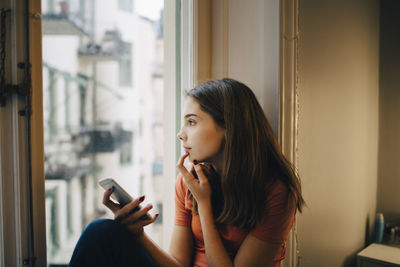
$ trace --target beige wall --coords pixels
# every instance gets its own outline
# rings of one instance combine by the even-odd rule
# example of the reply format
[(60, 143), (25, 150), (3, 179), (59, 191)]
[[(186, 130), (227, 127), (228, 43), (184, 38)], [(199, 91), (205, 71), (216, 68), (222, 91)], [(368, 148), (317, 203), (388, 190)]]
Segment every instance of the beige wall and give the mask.
[(400, 38), (398, 14), (400, 10), (400, 1), (386, 0), (382, 1), (381, 12), (381, 23), (380, 30), (381, 34), (380, 53), (380, 129), (379, 150), (378, 193), (378, 211), (383, 212), (387, 221), (400, 223), (400, 156), (400, 89)]
[(335, 1), (301, 0), (300, 5), (299, 82), (299, 100), (298, 167), (302, 179), (304, 196), (308, 204), (303, 214), (298, 217), (297, 225), (301, 266), (354, 266), (354, 253), (360, 250), (367, 241), (367, 232), (371, 229), (376, 208), (377, 180), (379, 73), (379, 2), (375, 0), (339, 0)]

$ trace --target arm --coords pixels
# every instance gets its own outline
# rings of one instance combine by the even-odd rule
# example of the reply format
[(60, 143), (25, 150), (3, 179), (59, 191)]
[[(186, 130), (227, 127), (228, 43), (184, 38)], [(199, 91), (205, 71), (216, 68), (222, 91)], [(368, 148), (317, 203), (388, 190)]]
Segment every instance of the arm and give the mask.
[(190, 227), (186, 226), (181, 226), (175, 225), (173, 231), (169, 252), (171, 256), (172, 256), (184, 266), (191, 266), (192, 262), (193, 252), (193, 237), (192, 232)]
[(187, 267), (191, 265), (192, 257), (193, 241), (191, 231), (189, 227), (179, 226), (175, 225), (173, 231), (169, 254), (156, 245), (145, 233), (139, 237), (139, 241), (153, 259), (162, 267)]
[(128, 228), (147, 251), (152, 258), (156, 261), (159, 266), (164, 267), (183, 267), (190, 266), (193, 246), (193, 242), (190, 227), (175, 226), (171, 245), (172, 251), (171, 256), (163, 250), (155, 243), (151, 240), (143, 230), (143, 227), (154, 222), (157, 217), (157, 215), (150, 219), (141, 219), (141, 217), (147, 213), (153, 206), (148, 205), (132, 213), (132, 212), (144, 199), (144, 197), (136, 199), (122, 207), (118, 204), (113, 202), (110, 198), (113, 191), (113, 187), (104, 192), (103, 199), (103, 204), (109, 208), (115, 214), (115, 220), (118, 220)]
[(200, 165), (195, 165), (194, 168), (199, 179), (195, 179), (187, 170), (183, 165), (184, 160), (187, 155), (181, 157), (180, 161), (177, 165), (183, 176), (185, 183), (197, 201), (198, 205), (198, 209), (203, 235), (208, 265), (221, 267), (228, 266), (270, 266), (275, 256), (279, 250), (281, 243), (274, 244), (262, 241), (249, 234), (242, 244), (234, 260), (230, 258), (223, 244), (215, 224), (211, 203), (211, 189)]
[(242, 244), (234, 260), (234, 266), (270, 266), (279, 250), (282, 245), (283, 244), (279, 243), (275, 244), (263, 241), (249, 234), (245, 239)]
[(215, 225), (212, 213), (211, 204), (199, 204), (199, 212), (202, 228), (206, 252), (207, 262), (209, 266), (270, 266), (281, 246), (281, 243), (275, 244), (265, 242), (256, 238), (249, 234), (247, 236), (240, 247), (238, 252), (233, 261), (230, 259), (223, 244)]
[(201, 203), (200, 202), (198, 208), (200, 218), (201, 226), (203, 234), (204, 241), (208, 266), (216, 266), (220, 267), (229, 266), (233, 266), (233, 262), (228, 255), (217, 230), (215, 225), (213, 216), (212, 212), (211, 201)]
[(198, 177), (198, 181), (191, 173), (190, 174), (184, 165), (184, 161), (188, 154), (187, 152), (180, 159), (177, 166), (183, 176), (183, 180), (198, 203), (198, 209), (204, 241), (208, 266), (216, 266), (221, 267), (228, 266), (232, 266), (232, 261), (228, 255), (217, 230), (214, 223), (211, 204), (211, 188), (206, 178), (200, 165), (193, 165)]

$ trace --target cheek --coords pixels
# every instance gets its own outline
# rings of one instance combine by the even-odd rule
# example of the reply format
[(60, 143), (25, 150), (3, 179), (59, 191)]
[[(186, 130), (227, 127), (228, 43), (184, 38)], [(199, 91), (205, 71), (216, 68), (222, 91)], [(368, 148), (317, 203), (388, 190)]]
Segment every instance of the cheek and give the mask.
[(193, 143), (192, 143), (196, 153), (198, 156), (209, 157), (219, 152), (222, 140), (222, 135), (217, 133), (214, 131), (201, 131), (203, 132), (198, 132), (195, 134), (193, 134)]

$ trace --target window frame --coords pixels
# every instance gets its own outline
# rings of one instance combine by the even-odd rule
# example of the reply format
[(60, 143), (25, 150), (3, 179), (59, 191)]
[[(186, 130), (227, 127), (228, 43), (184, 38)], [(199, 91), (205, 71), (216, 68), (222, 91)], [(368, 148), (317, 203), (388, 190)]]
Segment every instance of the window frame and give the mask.
[[(41, 78), (42, 72), (41, 49), (41, 11), (40, 0), (27, 1), (21, 0), (12, 1), (2, 2), (1, 8), (6, 7), (11, 10), (6, 18), (6, 28), (7, 36), (6, 55), (8, 65), (6, 69), (7, 83), (18, 84), (22, 81), (23, 75), (18, 69), (17, 64), (26, 60), (31, 64), (31, 84), (30, 90), (32, 98), (21, 97), (14, 94), (8, 97), (6, 106), (1, 108), (0, 114), (2, 118), (0, 126), (0, 179), (1, 183), (0, 192), (0, 206), (1, 212), (0, 227), (0, 266), (32, 266), (36, 264), (40, 266), (46, 266), (46, 251), (44, 203), (43, 132), (43, 119), (41, 106), (42, 102)], [(27, 104), (26, 99), (31, 102), (31, 114), (20, 115), (19, 111), (25, 108)]]
[[(168, 156), (164, 156), (163, 161), (163, 170), (164, 192), (166, 193), (162, 198), (166, 200), (163, 206), (163, 235), (161, 247), (168, 250), (171, 239), (174, 216), (174, 188), (175, 182), (178, 172), (175, 166), (182, 152), (180, 141), (175, 137), (181, 126), (181, 112), (183, 104), (183, 100), (182, 95), (185, 90), (193, 86), (194, 77), (193, 72), (193, 67), (195, 63), (193, 51), (193, 34), (189, 34), (193, 27), (193, 19), (195, 11), (194, 6), (195, 0), (184, 1), (180, 0), (164, 0), (164, 65), (169, 67), (164, 69), (165, 76), (164, 77), (164, 121), (170, 122), (164, 126), (164, 140), (175, 140), (175, 142), (164, 142), (164, 150), (165, 155), (174, 155), (174, 157)], [(191, 27), (185, 28), (190, 22)]]
[[(282, 148), (283, 153), (288, 160), (293, 163), (294, 167), (298, 169), (298, 153), (297, 144), (298, 122), (298, 90), (297, 86), (298, 72), (298, 45), (299, 23), (299, 0), (279, 0), (279, 14), (280, 18), (279, 39), (279, 94), (278, 141)], [(283, 267), (298, 266), (300, 257), (298, 248), (297, 231), (297, 223), (295, 219), (293, 227), (290, 232), (287, 242), (286, 253), (286, 257), (282, 264)]]

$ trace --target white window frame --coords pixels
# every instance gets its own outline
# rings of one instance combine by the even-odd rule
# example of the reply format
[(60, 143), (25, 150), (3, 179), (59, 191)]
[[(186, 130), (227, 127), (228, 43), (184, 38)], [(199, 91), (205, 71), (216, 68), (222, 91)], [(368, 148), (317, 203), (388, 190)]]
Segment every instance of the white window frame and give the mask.
[(164, 0), (164, 10), (165, 14), (164, 21), (164, 80), (164, 121), (169, 122), (164, 125), (164, 157), (163, 162), (164, 170), (163, 177), (165, 192), (163, 210), (164, 221), (163, 222), (163, 240), (161, 245), (164, 249), (168, 249), (172, 234), (174, 215), (174, 187), (177, 174), (176, 164), (182, 152), (180, 143), (176, 136), (181, 124), (181, 113), (183, 102), (183, 93), (194, 86), (196, 61), (194, 49), (195, 45), (195, 30), (194, 25), (196, 10), (196, 0)]

